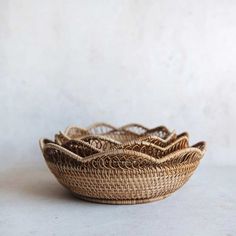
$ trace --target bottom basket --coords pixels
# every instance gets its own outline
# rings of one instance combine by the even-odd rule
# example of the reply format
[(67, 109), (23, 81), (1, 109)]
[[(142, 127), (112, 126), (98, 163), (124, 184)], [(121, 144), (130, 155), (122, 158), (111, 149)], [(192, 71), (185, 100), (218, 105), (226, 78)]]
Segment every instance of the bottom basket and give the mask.
[(133, 204), (149, 202), (156, 200), (160, 200), (167, 197), (185, 184), (191, 176), (198, 165), (204, 153), (205, 143), (201, 142), (192, 147), (177, 151), (168, 155), (161, 159), (154, 158), (142, 153), (128, 150), (113, 150), (109, 152), (100, 153), (82, 158), (70, 151), (48, 140), (42, 140), (40, 143), (43, 154), (49, 168), (59, 182), (79, 198), (95, 202), (111, 204)]

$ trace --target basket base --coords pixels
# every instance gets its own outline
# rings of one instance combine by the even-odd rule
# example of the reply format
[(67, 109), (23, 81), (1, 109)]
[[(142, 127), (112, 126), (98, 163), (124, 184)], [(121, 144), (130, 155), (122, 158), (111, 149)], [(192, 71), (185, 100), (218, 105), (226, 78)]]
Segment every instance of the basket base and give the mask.
[(164, 199), (170, 195), (172, 194), (168, 194), (166, 195), (153, 198), (145, 199), (122, 200), (106, 199), (101, 199), (88, 197), (80, 195), (76, 193), (72, 192), (73, 195), (80, 199), (91, 202), (98, 203), (106, 204), (117, 205), (127, 205), (138, 204), (147, 203)]

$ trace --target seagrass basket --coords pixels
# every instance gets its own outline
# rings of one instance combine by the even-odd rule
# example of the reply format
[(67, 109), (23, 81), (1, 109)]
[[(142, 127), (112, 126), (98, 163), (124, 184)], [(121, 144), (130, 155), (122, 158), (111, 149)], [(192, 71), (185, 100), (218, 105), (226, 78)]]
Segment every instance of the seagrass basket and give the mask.
[(100, 123), (85, 129), (77, 127), (70, 127), (63, 133), (56, 134), (54, 141), (43, 139), (40, 140), (40, 146), (48, 166), (51, 171), (60, 183), (78, 197), (89, 201), (112, 204), (132, 204), (143, 203), (162, 199), (174, 192), (186, 183), (197, 167), (205, 151), (205, 142), (200, 142), (190, 147), (188, 140), (188, 133), (183, 133), (177, 136), (175, 132), (170, 132), (166, 127), (162, 126), (152, 129), (148, 129), (140, 125), (134, 124), (128, 125), (118, 128), (106, 124)]

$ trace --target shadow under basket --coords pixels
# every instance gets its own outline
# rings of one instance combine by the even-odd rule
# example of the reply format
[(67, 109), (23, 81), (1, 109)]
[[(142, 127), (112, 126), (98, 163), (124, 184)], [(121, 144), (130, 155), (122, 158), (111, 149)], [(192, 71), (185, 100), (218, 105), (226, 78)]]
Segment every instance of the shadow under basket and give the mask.
[(83, 157), (57, 143), (51, 141), (46, 139), (41, 139), (40, 144), (43, 155), (48, 166), (59, 182), (76, 196), (82, 199), (94, 202), (112, 204), (133, 204), (144, 203), (164, 199), (170, 195), (185, 184), (194, 172), (205, 152), (205, 142), (200, 142), (191, 147), (186, 147), (172, 151), (161, 158), (157, 158), (142, 152), (135, 150), (119, 149), (114, 149), (103, 151), (87, 156)]

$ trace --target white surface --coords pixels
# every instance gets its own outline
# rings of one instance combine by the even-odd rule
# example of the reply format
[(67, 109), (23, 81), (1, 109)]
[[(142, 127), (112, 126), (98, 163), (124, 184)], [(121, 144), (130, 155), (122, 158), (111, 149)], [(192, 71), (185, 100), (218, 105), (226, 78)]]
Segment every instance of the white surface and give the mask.
[(106, 121), (118, 126), (130, 122), (139, 122), (151, 127), (162, 124), (179, 131), (190, 131), (192, 143), (203, 139), (208, 142), (208, 156), (205, 163), (211, 165), (236, 165), (235, 153), (236, 111), (235, 107), (236, 101), (236, 46), (236, 1), (228, 0), (187, 0), (157, 0), (153, 1), (121, 0), (110, 1), (80, 0), (61, 1), (47, 0), (0, 0), (0, 111), (1, 123), (0, 150), (7, 165), (14, 165), (15, 161), (19, 162), (39, 157), (38, 139), (42, 137), (51, 137), (56, 132), (73, 123), (85, 126), (97, 121)]
[(139, 205), (119, 206), (96, 204), (78, 200), (56, 183), (54, 177), (50, 174), (45, 165), (38, 167), (25, 164), (25, 166), (17, 166), (13, 169), (2, 170), (0, 182), (1, 186), (0, 203), (0, 235), (8, 236), (49, 235), (84, 235), (89, 236), (114, 235), (137, 236), (141, 235), (146, 236), (158, 235), (167, 236), (173, 235), (178, 236), (208, 236), (212, 235), (217, 236), (232, 236), (236, 235), (236, 204), (235, 193), (236, 195), (235, 182), (236, 174), (235, 167), (200, 167), (185, 186), (176, 193), (162, 201)]

